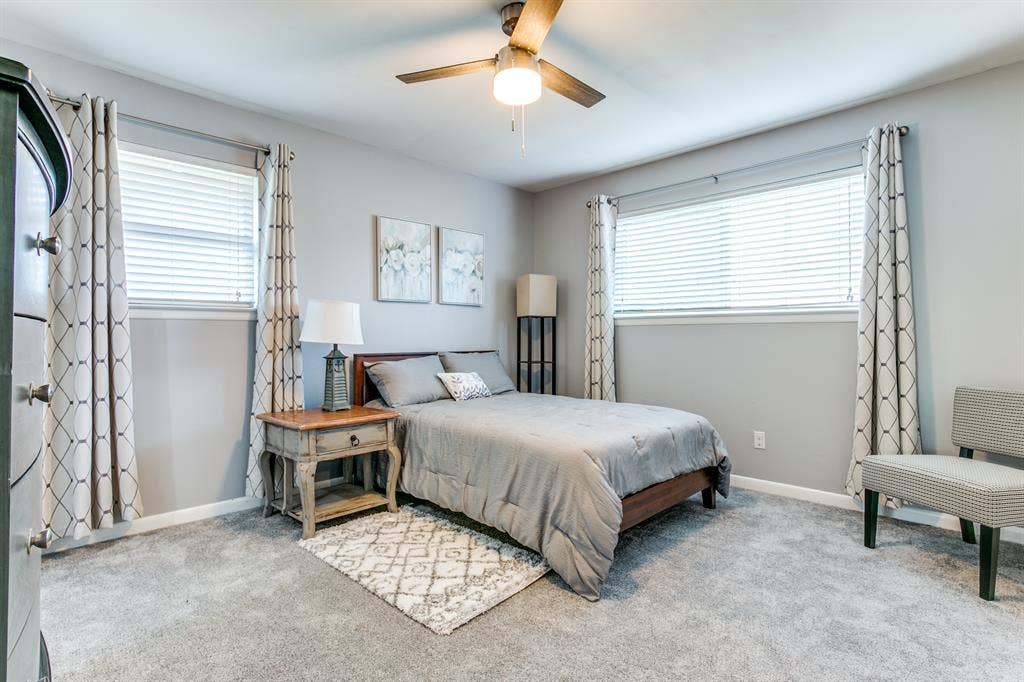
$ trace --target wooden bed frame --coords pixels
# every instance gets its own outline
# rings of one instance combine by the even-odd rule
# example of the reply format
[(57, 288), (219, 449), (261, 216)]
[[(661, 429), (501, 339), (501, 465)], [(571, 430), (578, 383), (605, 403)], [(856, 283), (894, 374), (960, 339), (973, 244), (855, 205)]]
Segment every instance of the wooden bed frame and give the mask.
[[(698, 492), (702, 493), (702, 503), (705, 508), (714, 509), (716, 505), (715, 490), (718, 474), (717, 467), (706, 467), (659, 483), (622, 498), (623, 516), (620, 533), (687, 499)], [(408, 352), (404, 353), (374, 353), (353, 355), (354, 394), (354, 404), (360, 406), (380, 397), (378, 390), (366, 374), (366, 367), (377, 362), (401, 360), (434, 355), (438, 352)], [(494, 352), (490, 351), (462, 351), (467, 352)]]

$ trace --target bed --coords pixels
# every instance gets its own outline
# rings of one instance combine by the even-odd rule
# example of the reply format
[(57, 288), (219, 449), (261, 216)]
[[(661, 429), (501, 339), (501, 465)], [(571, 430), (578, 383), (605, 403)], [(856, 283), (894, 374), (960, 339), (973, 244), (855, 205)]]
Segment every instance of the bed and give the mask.
[[(716, 492), (728, 496), (730, 463), (720, 436), (704, 417), (668, 408), (512, 392), (468, 401), (439, 400), (401, 407), (396, 437), (404, 456), (399, 485), (406, 493), (463, 514), (506, 533), (525, 546), (540, 552), (572, 589), (589, 600), (599, 599), (601, 583), (610, 569), (619, 534), (700, 491), (704, 507), (714, 509)], [(353, 356), (354, 403), (361, 406), (381, 398), (366, 369), (372, 364), (428, 356), (435, 353), (357, 354)]]

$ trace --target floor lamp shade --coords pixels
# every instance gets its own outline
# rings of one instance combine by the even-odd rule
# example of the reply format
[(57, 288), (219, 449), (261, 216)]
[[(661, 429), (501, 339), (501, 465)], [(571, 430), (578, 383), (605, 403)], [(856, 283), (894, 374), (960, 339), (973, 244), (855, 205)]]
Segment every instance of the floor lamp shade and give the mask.
[(353, 345), (363, 345), (359, 304), (343, 301), (312, 299), (307, 303), (306, 314), (299, 340), (304, 342), (333, 344), (333, 349), (325, 356), (326, 364), (323, 410), (336, 411), (350, 408), (345, 365), (345, 356), (338, 348), (338, 344)]
[(517, 317), (554, 317), (556, 313), (557, 289), (557, 278), (551, 275), (531, 274), (524, 274), (518, 278), (516, 283), (517, 303)]

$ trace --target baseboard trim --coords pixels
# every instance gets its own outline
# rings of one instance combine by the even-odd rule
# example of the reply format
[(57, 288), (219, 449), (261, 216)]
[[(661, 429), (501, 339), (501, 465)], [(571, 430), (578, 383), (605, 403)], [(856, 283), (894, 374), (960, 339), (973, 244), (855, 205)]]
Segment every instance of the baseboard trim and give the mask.
[[(198, 506), (142, 517), (134, 521), (117, 523), (111, 528), (97, 529), (87, 537), (78, 539), (70, 538), (59, 538), (43, 554), (57, 553), (71, 549), (110, 541), (151, 531), (215, 517), (262, 506), (263, 502), (261, 498), (245, 496)], [(315, 486), (318, 489), (334, 486), (344, 482), (344, 477), (317, 480)]]
[[(740, 488), (787, 497), (862, 513), (864, 508), (846, 495), (734, 474), (731, 478), (732, 485)], [(959, 518), (950, 515), (918, 507), (905, 506), (899, 509), (883, 508), (880, 512), (880, 516), (952, 530), (960, 532)], [(1024, 545), (1024, 529), (1014, 527), (1002, 528), (1000, 536), (1002, 540)]]
[(117, 523), (113, 527), (97, 529), (85, 538), (59, 538), (43, 554), (57, 553), (71, 549), (110, 541), (159, 529), (211, 518), (222, 515), (254, 508), (262, 505), (262, 499), (245, 496), (202, 505), (143, 517), (133, 521)]
[[(43, 554), (52, 554), (76, 548), (105, 542), (143, 533), (258, 507), (262, 505), (262, 499), (244, 496), (199, 506), (143, 517), (135, 521), (118, 523), (111, 528), (98, 529), (87, 537), (78, 539), (64, 538), (56, 540)], [(846, 495), (740, 475), (731, 475), (731, 482), (735, 487), (787, 497), (861, 513), (863, 508)], [(904, 507), (900, 509), (883, 508), (880, 512), (880, 516), (952, 530), (959, 531), (959, 519), (953, 516), (917, 507)], [(1024, 545), (1024, 529), (1011, 527), (1002, 529), (1001, 540)], [(340, 483), (342, 478), (334, 478), (317, 482), (317, 488)]]

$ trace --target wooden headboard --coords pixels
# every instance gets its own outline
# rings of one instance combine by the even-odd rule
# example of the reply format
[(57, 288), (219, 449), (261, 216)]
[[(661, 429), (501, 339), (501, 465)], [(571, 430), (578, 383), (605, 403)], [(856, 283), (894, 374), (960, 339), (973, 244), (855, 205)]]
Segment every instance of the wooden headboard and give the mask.
[[(380, 398), (379, 392), (371, 379), (367, 376), (366, 371), (367, 366), (379, 362), (396, 361), (439, 354), (443, 351), (425, 351), (421, 352), (409, 352), (353, 354), (353, 390), (354, 394), (353, 405), (361, 406), (372, 400)], [(471, 350), (467, 351), (447, 351), (452, 352), (479, 353), (497, 352), (492, 350), (486, 350), (480, 351)]]

